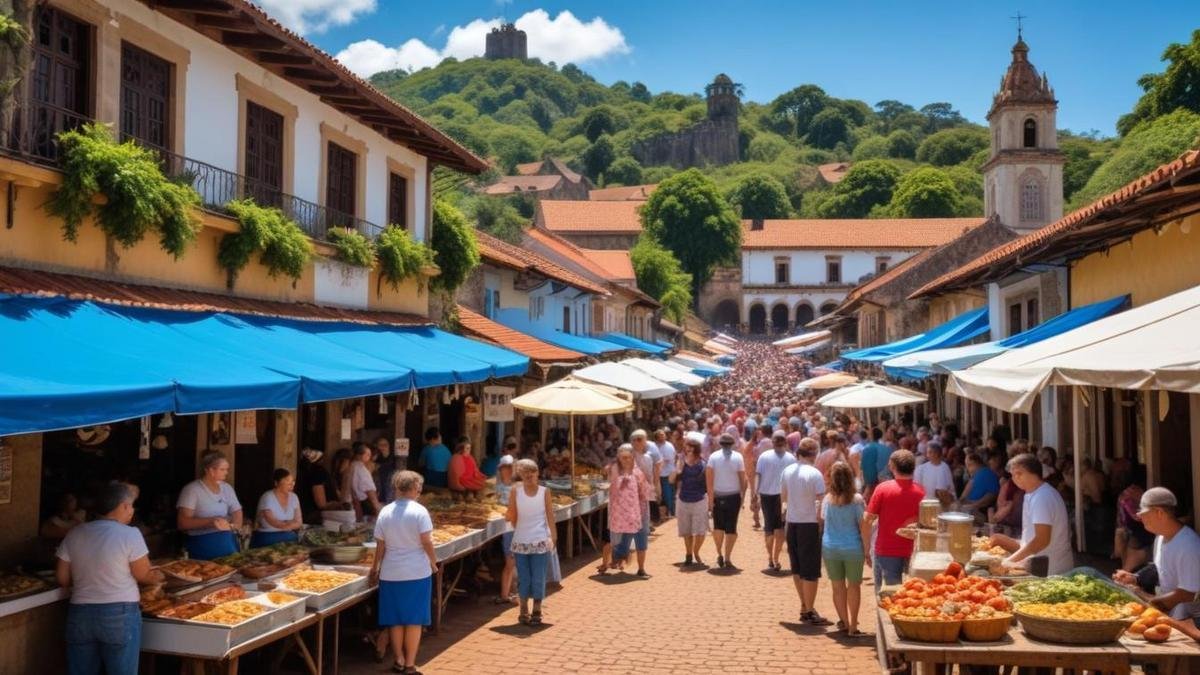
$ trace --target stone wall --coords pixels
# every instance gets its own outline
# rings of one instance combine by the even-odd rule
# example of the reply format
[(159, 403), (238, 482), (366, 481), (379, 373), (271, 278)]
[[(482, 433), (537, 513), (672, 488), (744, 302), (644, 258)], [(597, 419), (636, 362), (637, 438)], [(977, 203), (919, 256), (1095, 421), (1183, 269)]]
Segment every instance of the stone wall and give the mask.
[(714, 271), (712, 278), (703, 287), (697, 302), (697, 314), (702, 320), (719, 329), (716, 313), (717, 308), (724, 300), (732, 300), (738, 306), (738, 317), (742, 314), (741, 302), (742, 296), (742, 277), (740, 268), (736, 267), (718, 268)]
[(683, 131), (659, 136), (635, 143), (631, 149), (632, 154), (645, 166), (668, 165), (680, 168), (706, 166), (720, 166), (736, 162), (740, 159), (738, 127), (736, 119), (723, 118), (704, 120)]

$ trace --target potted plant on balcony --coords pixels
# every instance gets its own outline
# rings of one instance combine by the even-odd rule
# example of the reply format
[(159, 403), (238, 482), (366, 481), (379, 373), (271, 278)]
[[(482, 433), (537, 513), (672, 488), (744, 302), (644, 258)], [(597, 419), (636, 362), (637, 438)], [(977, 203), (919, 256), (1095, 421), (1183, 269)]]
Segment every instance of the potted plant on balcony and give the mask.
[(218, 252), (218, 262), (228, 275), (227, 285), (232, 289), (239, 272), (247, 265), (254, 254), (258, 252), (260, 263), (266, 266), (271, 277), (282, 275), (290, 277), (294, 284), (302, 275), (313, 254), (312, 242), (299, 226), (278, 209), (261, 206), (249, 199), (230, 201), (224, 208), (239, 221), (240, 231), (222, 236)]
[(379, 266), (379, 272), (377, 293), (382, 294), (382, 284), (386, 282), (395, 290), (399, 290), (401, 282), (408, 278), (417, 277), (419, 287), (423, 288), (425, 276), (432, 276), (433, 260), (432, 252), (423, 243), (413, 240), (405, 229), (396, 225), (389, 225), (379, 236), (375, 243), (375, 251)]
[(335, 249), (335, 259), (346, 265), (368, 269), (374, 266), (376, 257), (375, 246), (368, 238), (353, 228), (347, 227), (331, 227), (325, 236)]

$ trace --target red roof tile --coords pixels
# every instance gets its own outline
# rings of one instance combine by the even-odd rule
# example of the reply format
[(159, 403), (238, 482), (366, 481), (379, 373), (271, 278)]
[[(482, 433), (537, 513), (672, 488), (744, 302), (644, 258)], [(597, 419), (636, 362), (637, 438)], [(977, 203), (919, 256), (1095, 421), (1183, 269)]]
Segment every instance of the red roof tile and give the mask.
[(638, 210), (643, 202), (631, 201), (587, 201), (555, 200), (539, 202), (538, 207), (542, 222), (547, 229), (553, 232), (601, 233), (638, 234), (642, 228)]
[[(592, 277), (612, 284), (613, 290), (635, 298), (639, 301), (656, 307), (660, 306), (658, 302), (635, 286), (629, 286), (616, 282), (628, 280), (614, 278), (611, 271), (590, 256), (596, 249), (583, 249), (551, 232), (535, 227), (526, 230), (525, 234), (531, 241), (541, 245), (568, 263), (583, 271)], [(602, 257), (609, 252), (599, 251)]]
[(49, 297), (64, 297), (76, 300), (88, 300), (112, 304), (159, 309), (272, 316), (299, 319), (416, 326), (432, 324), (426, 317), (406, 313), (360, 310), (331, 307), (302, 302), (293, 303), (223, 295), (215, 293), (127, 283), (69, 274), (0, 266), (0, 293)]
[(534, 252), (512, 245), (484, 232), (475, 231), (479, 250), (482, 257), (495, 263), (521, 270), (533, 270), (544, 276), (598, 295), (609, 295), (608, 289), (591, 281)]
[(514, 168), (514, 172), (519, 175), (526, 176), (530, 176), (537, 175), (543, 165), (543, 161), (516, 164)]
[(491, 195), (498, 195), (522, 192), (537, 192), (553, 190), (564, 178), (557, 175), (542, 176), (538, 175), (518, 175), (516, 176), (502, 176), (494, 183), (483, 188), (482, 192)]
[(646, 201), (656, 188), (658, 184), (624, 186), (589, 190), (589, 200), (594, 201)]
[(850, 168), (851, 164), (847, 162), (838, 162), (836, 163), (824, 164), (817, 167), (819, 173), (823, 180), (830, 184), (834, 184), (839, 182), (843, 179)]
[(630, 252), (626, 250), (605, 250), (580, 248), (580, 252), (604, 271), (608, 279), (615, 282), (627, 282), (636, 280), (636, 275), (631, 260)]
[(764, 220), (762, 230), (751, 230), (751, 220), (743, 221), (743, 249), (830, 249), (835, 248), (908, 249), (925, 248), (941, 245), (984, 223), (985, 218), (973, 218), (871, 219)]
[(909, 269), (919, 264), (928, 258), (938, 249), (934, 248), (929, 248), (915, 254), (859, 285), (849, 292), (837, 309), (845, 308), (865, 295), (893, 280)]
[(1040, 229), (993, 249), (974, 260), (930, 282), (909, 296), (911, 298), (968, 286), (986, 273), (1007, 270), (1009, 266), (1018, 262), (1025, 264), (1037, 261), (1031, 258), (1049, 247), (1092, 224), (1096, 221), (1156, 188), (1169, 184), (1180, 174), (1200, 169), (1200, 150), (1191, 150), (1107, 195), (1066, 215), (1062, 218)]
[(457, 305), (459, 324), (465, 333), (519, 353), (539, 362), (573, 362), (585, 359), (586, 355), (544, 342), (536, 338), (493, 321), (461, 305)]

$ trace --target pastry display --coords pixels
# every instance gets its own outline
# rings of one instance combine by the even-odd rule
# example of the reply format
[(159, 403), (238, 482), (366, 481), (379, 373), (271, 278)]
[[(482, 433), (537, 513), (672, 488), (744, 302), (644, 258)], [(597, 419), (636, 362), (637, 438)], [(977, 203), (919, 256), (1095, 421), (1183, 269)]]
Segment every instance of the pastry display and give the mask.
[(41, 579), (35, 577), (18, 574), (6, 574), (0, 576), (0, 601), (15, 596), (24, 594), (35, 591), (48, 590), (52, 586)]
[(341, 572), (308, 569), (295, 572), (285, 577), (280, 583), (288, 589), (317, 594), (324, 593), (337, 587), (359, 579), (359, 575)]
[(201, 615), (214, 609), (214, 605), (196, 602), (185, 602), (158, 612), (155, 615), (160, 618), (168, 619), (189, 620), (196, 616)]
[(192, 617), (191, 621), (221, 624), (226, 625), (236, 625), (265, 612), (267, 608), (259, 604), (243, 600), (238, 600), (221, 604), (206, 612)]
[(245, 599), (246, 595), (245, 591), (242, 587), (234, 585), (226, 587), (208, 594), (201, 598), (200, 602), (205, 604), (218, 605), (229, 601)]
[(182, 581), (194, 583), (212, 580), (232, 573), (235, 568), (213, 561), (177, 560), (156, 566), (159, 570), (169, 577)]

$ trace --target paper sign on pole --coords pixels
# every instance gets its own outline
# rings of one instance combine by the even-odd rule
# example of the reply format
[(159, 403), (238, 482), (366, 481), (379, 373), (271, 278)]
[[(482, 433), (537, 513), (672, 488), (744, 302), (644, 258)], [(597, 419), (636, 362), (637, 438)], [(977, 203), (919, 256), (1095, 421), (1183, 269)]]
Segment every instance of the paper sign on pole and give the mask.
[(515, 413), (511, 401), (515, 394), (515, 387), (497, 386), (484, 386), (483, 393), (484, 422), (512, 422), (515, 418)]
[(256, 427), (257, 415), (256, 411), (237, 411), (235, 417), (235, 444), (257, 444), (258, 440)]

